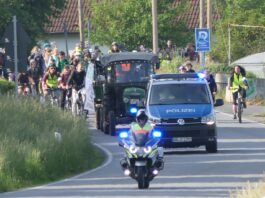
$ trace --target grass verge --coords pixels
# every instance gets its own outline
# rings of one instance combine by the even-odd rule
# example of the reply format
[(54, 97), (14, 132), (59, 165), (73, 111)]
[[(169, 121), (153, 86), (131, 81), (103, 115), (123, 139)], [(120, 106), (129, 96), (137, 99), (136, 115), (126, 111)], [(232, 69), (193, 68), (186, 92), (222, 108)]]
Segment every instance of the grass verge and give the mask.
[[(31, 186), (56, 180), (70, 176), (95, 167), (102, 163), (103, 159), (102, 153), (93, 147), (90, 141), (90, 135), (86, 121), (74, 117), (69, 113), (63, 112), (59, 109), (41, 105), (33, 99), (21, 97), (17, 98), (12, 96), (0, 96), (0, 121), (1, 125), (0, 136), (0, 192), (8, 191), (28, 186)], [(56, 137), (55, 132), (58, 132)]]
[(264, 197), (265, 193), (265, 185), (264, 181), (261, 181), (257, 183), (250, 183), (248, 182), (245, 187), (236, 191), (230, 193), (230, 198), (260, 198)]

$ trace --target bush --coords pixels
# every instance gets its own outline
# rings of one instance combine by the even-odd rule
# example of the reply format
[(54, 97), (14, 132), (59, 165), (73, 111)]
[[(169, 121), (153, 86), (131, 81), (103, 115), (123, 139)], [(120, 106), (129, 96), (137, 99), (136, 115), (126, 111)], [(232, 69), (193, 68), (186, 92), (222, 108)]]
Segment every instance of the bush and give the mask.
[(15, 89), (15, 83), (13, 82), (8, 81), (4, 79), (1, 79), (0, 77), (0, 94), (5, 94)]
[(230, 74), (233, 69), (233, 67), (231, 66), (229, 66), (225, 64), (223, 64), (213, 63), (208, 65), (207, 64), (206, 69), (210, 71), (210, 73), (215, 74), (217, 73)]
[[(55, 180), (61, 178), (78, 173), (85, 170), (95, 167), (102, 162), (101, 154), (90, 144), (90, 135), (86, 121), (75, 118), (69, 113), (62, 112), (59, 108), (53, 108), (49, 106), (42, 106), (35, 100), (28, 98), (20, 97), (16, 98), (11, 96), (5, 96), (0, 98), (0, 121), (1, 125), (0, 138), (0, 191), (5, 191)], [(55, 137), (55, 132), (61, 133), (61, 140)]]

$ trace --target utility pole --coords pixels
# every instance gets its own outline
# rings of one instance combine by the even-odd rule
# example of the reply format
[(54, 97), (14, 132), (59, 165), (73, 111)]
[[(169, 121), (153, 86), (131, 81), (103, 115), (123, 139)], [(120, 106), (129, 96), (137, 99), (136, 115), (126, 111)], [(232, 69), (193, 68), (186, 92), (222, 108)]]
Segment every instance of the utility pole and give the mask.
[(79, 21), (79, 26), (80, 38), (80, 42), (81, 48), (83, 51), (84, 45), (84, 18), (83, 7), (84, 3), (83, 5), (83, 0), (78, 0), (78, 5)]
[(231, 64), (231, 26), (232, 25), (228, 24), (228, 66), (232, 65)]
[[(204, 12), (205, 0), (200, 0), (200, 28), (203, 28), (204, 26)], [(205, 52), (200, 52), (200, 61), (203, 68), (204, 70), (205, 62)]]
[[(207, 28), (209, 28), (211, 36), (210, 34), (210, 40), (212, 37), (212, 0), (207, 0)], [(210, 42), (211, 44), (211, 41)]]
[(16, 83), (15, 91), (17, 95), (18, 93), (18, 62), (17, 47), (17, 20), (16, 16), (13, 16), (13, 22), (14, 38), (14, 62), (15, 66), (14, 64), (15, 68), (15, 85)]
[(66, 57), (69, 57), (68, 48), (68, 30), (66, 21), (64, 21), (64, 31), (65, 41), (66, 53)]
[(158, 54), (158, 34), (157, 19), (157, 0), (152, 0), (152, 19), (153, 35), (153, 52), (154, 54)]

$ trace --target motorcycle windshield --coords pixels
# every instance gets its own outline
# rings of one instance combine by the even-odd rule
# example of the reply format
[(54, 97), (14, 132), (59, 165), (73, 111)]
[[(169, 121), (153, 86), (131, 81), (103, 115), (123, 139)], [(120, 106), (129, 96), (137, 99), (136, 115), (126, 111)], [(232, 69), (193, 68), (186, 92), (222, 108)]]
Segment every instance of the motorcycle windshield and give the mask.
[(134, 133), (133, 131), (133, 138), (136, 146), (142, 147), (145, 146), (146, 142), (147, 143), (149, 139), (149, 133)]

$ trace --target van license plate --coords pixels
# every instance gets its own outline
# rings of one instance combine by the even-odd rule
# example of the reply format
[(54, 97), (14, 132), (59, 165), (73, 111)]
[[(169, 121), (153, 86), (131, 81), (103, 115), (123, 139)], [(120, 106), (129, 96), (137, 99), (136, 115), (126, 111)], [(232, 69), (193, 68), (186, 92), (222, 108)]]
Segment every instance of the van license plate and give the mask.
[(172, 141), (173, 142), (192, 142), (192, 137), (175, 137), (177, 138), (173, 138)]

